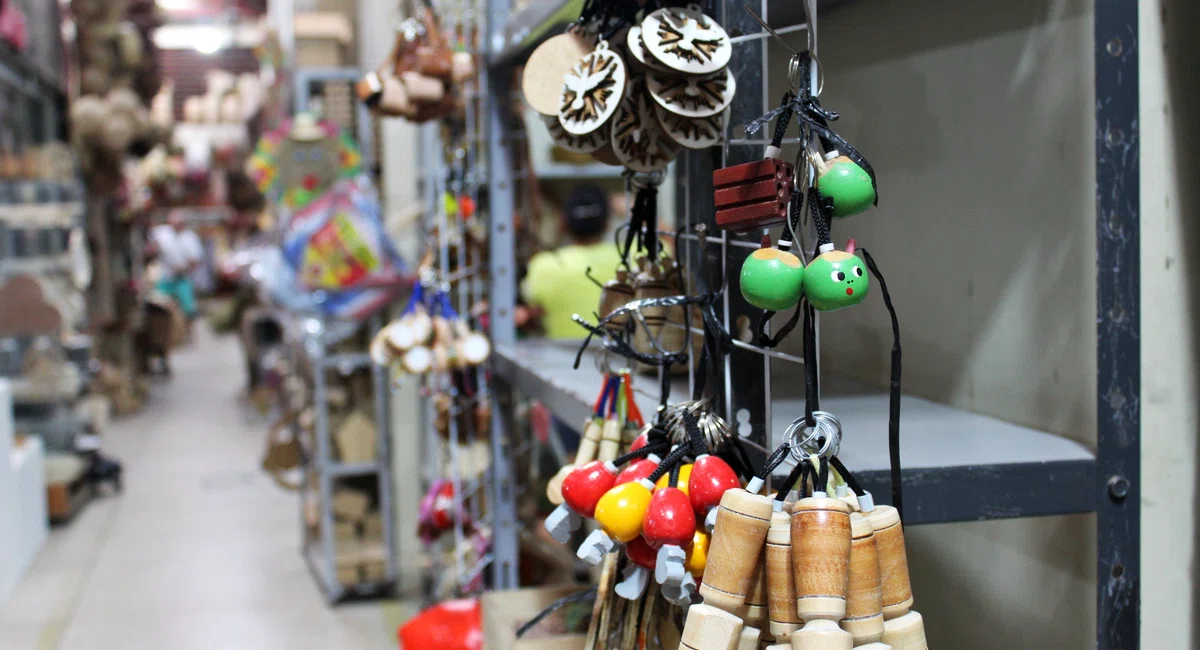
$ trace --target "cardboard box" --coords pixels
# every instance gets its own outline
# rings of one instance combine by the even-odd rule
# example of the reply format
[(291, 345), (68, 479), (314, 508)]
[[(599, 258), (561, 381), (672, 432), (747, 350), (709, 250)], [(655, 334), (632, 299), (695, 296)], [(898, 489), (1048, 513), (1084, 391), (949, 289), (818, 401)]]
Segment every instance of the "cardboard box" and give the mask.
[[(586, 637), (586, 621), (581, 630), (560, 633), (567, 607), (550, 616), (529, 632), (528, 637), (518, 640), (515, 635), (518, 628), (560, 598), (585, 590), (585, 586), (568, 585), (562, 586), (487, 592), (481, 598), (483, 618), (484, 650), (584, 650)], [(584, 606), (590, 610), (591, 604), (587, 602)]]
[(297, 13), (294, 18), (295, 52), (295, 66), (300, 67), (340, 67), (348, 64), (349, 47), (353, 39), (354, 31), (350, 21), (345, 14), (337, 11), (319, 11), (311, 12)]

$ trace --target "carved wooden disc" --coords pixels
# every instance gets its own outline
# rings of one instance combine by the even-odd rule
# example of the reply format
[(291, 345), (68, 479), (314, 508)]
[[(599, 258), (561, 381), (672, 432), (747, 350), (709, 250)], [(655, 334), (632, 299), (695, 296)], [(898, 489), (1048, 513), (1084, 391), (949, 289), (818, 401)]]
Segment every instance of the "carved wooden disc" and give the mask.
[(700, 76), (684, 75), (670, 75), (652, 71), (647, 72), (647, 87), (654, 101), (669, 111), (685, 117), (694, 118), (707, 117), (718, 114), (727, 108), (734, 98), (736, 91), (736, 82), (732, 73), (727, 68), (711, 75)]
[(689, 118), (671, 112), (655, 102), (655, 114), (665, 133), (676, 143), (684, 148), (695, 149), (702, 149), (714, 146), (720, 143), (723, 137), (724, 124), (729, 112), (723, 112), (716, 115), (700, 118)]
[(625, 96), (613, 117), (612, 136), (613, 150), (622, 165), (634, 171), (644, 173), (663, 169), (673, 160), (679, 148), (662, 129), (654, 114), (653, 102), (646, 92), (644, 78), (636, 77), (631, 80)]
[(581, 60), (565, 75), (561, 90), (558, 117), (560, 123), (569, 134), (582, 135), (599, 129), (615, 113), (625, 91), (627, 73), (624, 61), (617, 53), (609, 48), (607, 42), (602, 42)]
[(587, 134), (579, 135), (568, 133), (559, 122), (558, 117), (543, 116), (543, 120), (555, 145), (567, 151), (575, 153), (592, 153), (608, 142), (610, 136), (609, 123), (602, 124), (600, 128)]
[(642, 36), (642, 30), (640, 26), (634, 25), (628, 31), (626, 37), (626, 48), (630, 54), (631, 58), (642, 67), (638, 69), (648, 68), (660, 71), (670, 72), (672, 70), (655, 59), (646, 51)]
[(571, 32), (567, 32), (553, 37), (541, 44), (530, 56), (524, 68), (522, 79), (522, 87), (526, 100), (534, 110), (544, 115), (554, 116), (558, 114), (560, 97), (564, 78), (573, 66), (595, 48), (589, 39)]
[(724, 68), (731, 58), (732, 46), (727, 33), (714, 19), (696, 10), (683, 8), (663, 8), (650, 13), (641, 24), (642, 38), (648, 54), (661, 63), (675, 70), (689, 74), (711, 74)]

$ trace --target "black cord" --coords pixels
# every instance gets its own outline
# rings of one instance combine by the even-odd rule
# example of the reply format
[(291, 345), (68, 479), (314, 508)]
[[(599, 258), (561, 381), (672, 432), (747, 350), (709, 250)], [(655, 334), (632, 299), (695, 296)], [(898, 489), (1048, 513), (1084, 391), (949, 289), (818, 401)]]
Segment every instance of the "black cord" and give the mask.
[(769, 455), (762, 468), (756, 477), (765, 482), (767, 478), (783, 461), (790, 452), (790, 444), (784, 443)]
[(827, 457), (821, 457), (819, 461), (819, 471), (816, 480), (816, 482), (813, 487), (814, 491), (818, 491), (825, 492), (828, 484), (829, 476), (829, 468), (830, 464)]
[(669, 450), (671, 444), (665, 441), (662, 443), (649, 444), (635, 451), (628, 452), (612, 461), (615, 466), (619, 467), (633, 460), (647, 457), (652, 454), (655, 454)]
[(838, 457), (832, 456), (830, 461), (834, 469), (838, 472), (849, 488), (855, 495), (860, 497), (865, 495), (865, 491), (857, 480), (846, 467)]
[(677, 488), (680, 476), (680, 473), (682, 465), (676, 465), (670, 470), (669, 487), (673, 488)]
[(889, 389), (889, 449), (893, 503), (903, 522), (902, 483), (902, 474), (900, 452), (900, 426), (902, 358), (898, 318), (885, 280), (873, 258), (865, 248), (860, 248), (869, 269), (879, 282), (882, 295), (891, 320), (893, 343), (891, 354), (891, 367)]
[(804, 361), (805, 389), (805, 412), (806, 424), (811, 427), (816, 427), (814, 412), (820, 409), (819, 401), (820, 395), (815, 324), (815, 310), (808, 301), (804, 299), (803, 357)]
[(550, 605), (538, 614), (518, 628), (515, 633), (515, 637), (519, 639), (536, 626), (551, 614), (564, 607), (575, 603), (584, 601), (590, 598), (594, 599), (598, 593), (598, 587), (592, 587), (592, 588), (573, 594), (561, 598)]
[(681, 445), (668, 454), (658, 466), (647, 478), (652, 483), (656, 483), (659, 479), (670, 471), (686, 456), (689, 449), (689, 445)]
[(775, 499), (780, 502), (785, 502), (788, 494), (794, 489), (797, 482), (801, 480), (808, 464), (806, 460), (801, 460), (791, 471), (783, 483), (779, 488)]

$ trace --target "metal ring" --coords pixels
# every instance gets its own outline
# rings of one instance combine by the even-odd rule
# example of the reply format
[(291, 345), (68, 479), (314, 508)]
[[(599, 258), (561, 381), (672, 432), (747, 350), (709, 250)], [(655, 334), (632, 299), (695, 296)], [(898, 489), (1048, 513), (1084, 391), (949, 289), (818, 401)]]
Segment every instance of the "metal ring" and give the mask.
[[(822, 457), (836, 456), (840, 450), (840, 442), (842, 434), (842, 429), (840, 421), (830, 413), (823, 411), (813, 411), (814, 425), (801, 441), (799, 431), (809, 428), (805, 417), (801, 417), (794, 420), (785, 431), (784, 441), (790, 445), (790, 455), (798, 462), (813, 454)], [(822, 440), (822, 444), (818, 447), (815, 443)]]

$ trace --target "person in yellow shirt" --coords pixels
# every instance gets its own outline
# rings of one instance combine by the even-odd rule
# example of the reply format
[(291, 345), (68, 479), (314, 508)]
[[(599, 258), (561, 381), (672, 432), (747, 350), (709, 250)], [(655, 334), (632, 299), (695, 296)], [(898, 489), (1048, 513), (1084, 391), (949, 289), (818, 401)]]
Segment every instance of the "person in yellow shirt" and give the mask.
[(570, 244), (534, 255), (529, 262), (522, 288), (524, 300), (540, 312), (542, 325), (546, 336), (551, 339), (582, 339), (587, 331), (572, 320), (572, 315), (578, 314), (594, 322), (599, 303), (601, 290), (587, 275), (588, 268), (595, 280), (602, 283), (612, 279), (621, 260), (618, 248), (609, 235), (609, 196), (595, 185), (576, 188), (569, 196), (564, 206), (565, 231), (572, 240)]

